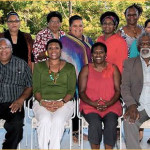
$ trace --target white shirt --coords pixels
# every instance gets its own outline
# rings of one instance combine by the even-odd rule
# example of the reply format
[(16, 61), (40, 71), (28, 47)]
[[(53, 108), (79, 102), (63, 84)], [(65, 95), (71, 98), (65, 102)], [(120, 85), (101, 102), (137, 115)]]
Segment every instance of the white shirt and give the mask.
[[(140, 105), (138, 108), (139, 111), (141, 111), (145, 109), (145, 110), (149, 117), (150, 117), (150, 65), (148, 67), (147, 65), (143, 58), (141, 57), (142, 66), (143, 70), (143, 87), (139, 101)], [(150, 60), (149, 63), (150, 64)]]

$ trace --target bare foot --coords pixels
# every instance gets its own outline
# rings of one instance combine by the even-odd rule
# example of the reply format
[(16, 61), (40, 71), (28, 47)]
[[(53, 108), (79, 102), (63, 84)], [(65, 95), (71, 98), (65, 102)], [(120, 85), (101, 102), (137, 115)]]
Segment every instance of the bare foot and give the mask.
[(88, 135), (84, 134), (83, 135), (83, 140), (89, 141), (88, 140)]

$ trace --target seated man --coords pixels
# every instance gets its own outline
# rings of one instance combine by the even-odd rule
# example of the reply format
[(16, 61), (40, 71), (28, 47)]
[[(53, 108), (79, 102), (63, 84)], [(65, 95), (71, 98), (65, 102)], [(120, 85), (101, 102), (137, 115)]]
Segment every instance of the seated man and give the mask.
[(150, 118), (150, 100), (149, 102), (150, 96), (150, 34), (145, 32), (141, 34), (137, 40), (138, 49), (140, 53), (140, 56), (126, 60), (124, 63), (124, 68), (122, 76), (121, 94), (127, 107), (124, 117), (125, 121), (124, 122), (124, 128), (125, 132), (126, 144), (127, 149), (141, 149), (140, 144), (139, 133), (139, 129), (143, 122), (144, 122)]
[(19, 58), (12, 55), (12, 46), (9, 40), (5, 38), (0, 38), (0, 119), (2, 119), (6, 120), (4, 127), (6, 131), (5, 140), (3, 144), (2, 149), (17, 149), (18, 144), (21, 140), (23, 135), (23, 128), (24, 110), (23, 108), (24, 100), (28, 98), (30, 95), (32, 91), (32, 80), (31, 71), (27, 63), (23, 60)]

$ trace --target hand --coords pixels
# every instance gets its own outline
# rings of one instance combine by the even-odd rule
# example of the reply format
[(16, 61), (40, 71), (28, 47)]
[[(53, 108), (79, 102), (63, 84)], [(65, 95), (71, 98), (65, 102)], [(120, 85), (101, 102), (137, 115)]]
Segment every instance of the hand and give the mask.
[(139, 113), (137, 109), (137, 105), (134, 104), (130, 106), (127, 108), (126, 114), (125, 112), (124, 117), (125, 121), (129, 116), (129, 123), (135, 123), (135, 121), (139, 119)]
[(103, 102), (101, 104), (101, 99), (97, 100), (92, 102), (92, 106), (96, 108), (97, 110), (101, 111), (105, 111), (107, 108), (106, 104), (105, 106)]
[(9, 107), (11, 110), (10, 112), (15, 113), (19, 110), (20, 113), (23, 105), (23, 101), (19, 99), (18, 99), (12, 103)]
[(64, 105), (65, 104), (61, 101), (43, 101), (42, 100), (41, 105), (47, 109), (48, 110), (52, 112), (56, 111), (56, 110)]

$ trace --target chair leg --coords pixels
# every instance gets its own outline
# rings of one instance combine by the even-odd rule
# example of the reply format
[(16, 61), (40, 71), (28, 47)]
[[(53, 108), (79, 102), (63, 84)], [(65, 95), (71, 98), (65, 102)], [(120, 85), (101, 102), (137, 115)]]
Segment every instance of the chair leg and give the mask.
[(73, 146), (72, 139), (72, 120), (69, 120), (69, 124), (71, 125), (70, 130), (70, 150), (72, 149), (72, 144)]
[(122, 120), (120, 118), (120, 149), (122, 149)]
[(79, 142), (78, 146), (82, 145), (81, 144), (81, 119), (79, 119), (79, 125), (78, 138), (78, 144)]
[(28, 144), (28, 134), (27, 129), (28, 131), (27, 126), (27, 117), (26, 116), (27, 108), (25, 106), (25, 133), (26, 131), (25, 136), (25, 145), (27, 148)]
[(81, 149), (83, 150), (83, 128), (84, 130), (83, 124), (83, 120), (80, 121), (82, 121), (81, 124)]
[(33, 129), (31, 129), (31, 150), (33, 149)]
[(21, 145), (19, 142), (18, 146), (17, 150), (18, 148), (20, 150), (21, 148), (20, 144)]

